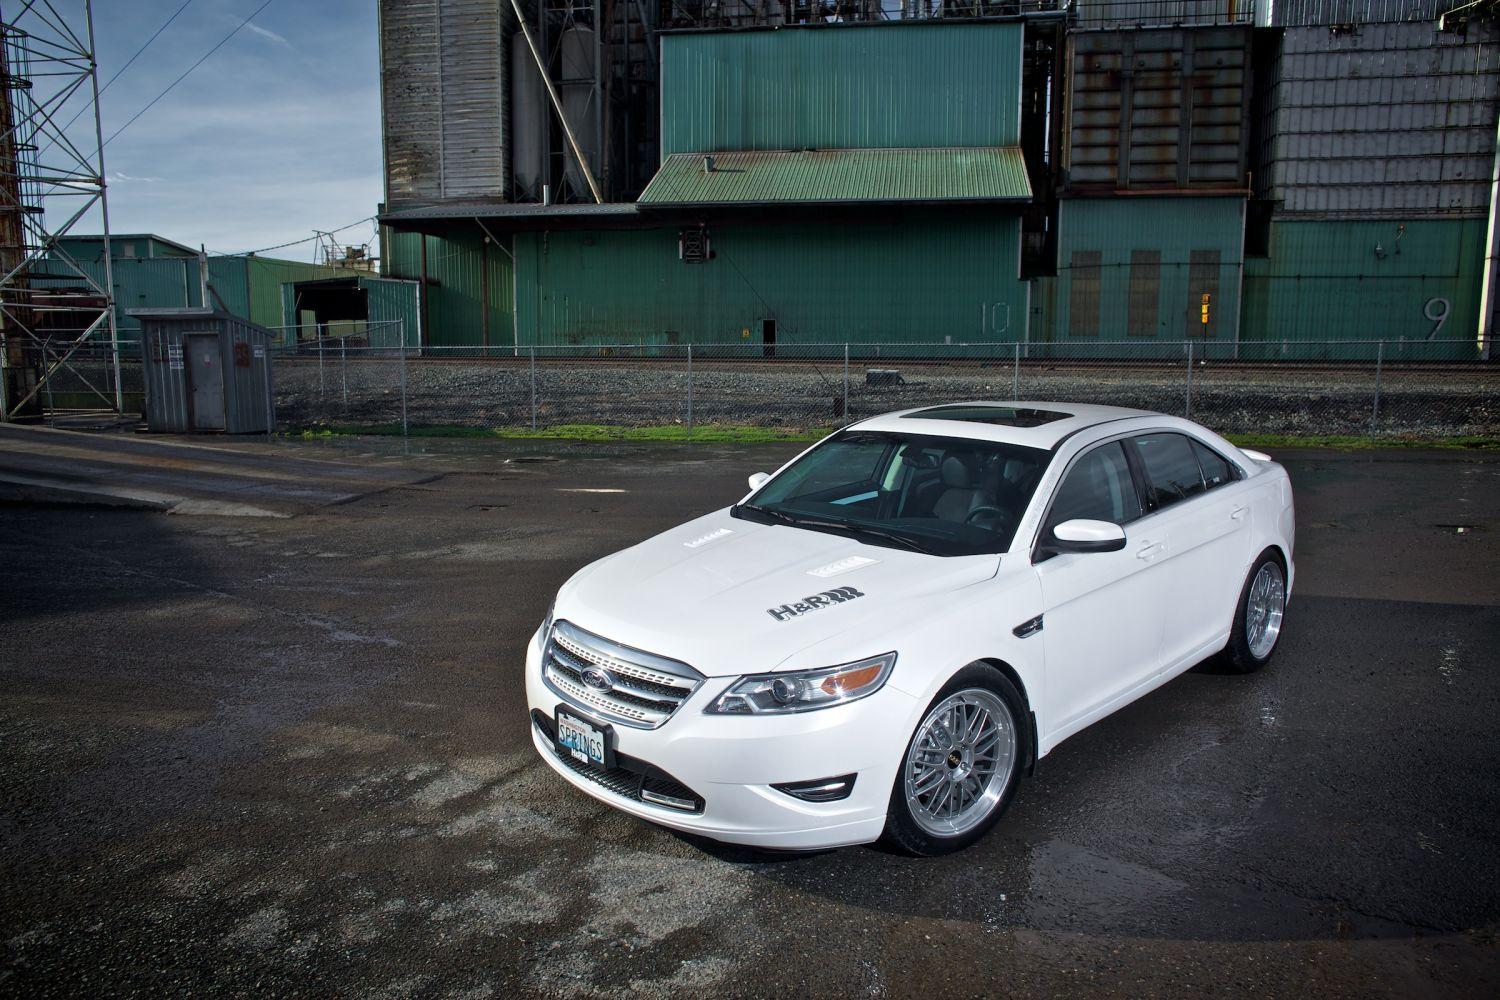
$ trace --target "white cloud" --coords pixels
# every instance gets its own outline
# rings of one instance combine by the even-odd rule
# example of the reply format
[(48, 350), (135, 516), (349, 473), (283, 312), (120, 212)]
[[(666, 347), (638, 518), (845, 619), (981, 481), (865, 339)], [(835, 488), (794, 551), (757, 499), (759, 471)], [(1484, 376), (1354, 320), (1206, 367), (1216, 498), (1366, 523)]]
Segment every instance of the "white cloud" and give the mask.
[(275, 32), (260, 26), (252, 22), (244, 24), (244, 30), (248, 30), (262, 37), (288, 47), (291, 48), (291, 43), (283, 36)]

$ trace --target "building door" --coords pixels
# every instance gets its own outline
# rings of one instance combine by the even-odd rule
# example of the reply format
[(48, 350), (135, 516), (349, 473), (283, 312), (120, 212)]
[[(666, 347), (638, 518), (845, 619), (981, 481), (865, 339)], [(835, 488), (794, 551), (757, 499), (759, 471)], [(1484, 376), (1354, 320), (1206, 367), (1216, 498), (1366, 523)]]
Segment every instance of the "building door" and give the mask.
[(187, 359), (187, 368), (190, 429), (196, 431), (223, 431), (226, 427), (224, 399), (224, 378), (217, 335), (212, 334), (189, 334), (184, 336), (184, 353)]
[(775, 357), (775, 349), (777, 330), (777, 324), (775, 319), (761, 319), (761, 326), (762, 339), (764, 347), (763, 352), (764, 357)]

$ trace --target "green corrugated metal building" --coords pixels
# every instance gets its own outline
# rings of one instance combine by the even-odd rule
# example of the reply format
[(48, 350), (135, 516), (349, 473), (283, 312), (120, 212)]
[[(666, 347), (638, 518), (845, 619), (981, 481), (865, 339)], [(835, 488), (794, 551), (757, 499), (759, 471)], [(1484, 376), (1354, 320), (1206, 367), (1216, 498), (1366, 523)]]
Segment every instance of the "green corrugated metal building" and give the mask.
[[(136, 339), (140, 322), (128, 313), (140, 309), (202, 306), (198, 253), (182, 244), (151, 234), (111, 236), (112, 266), (117, 327), (126, 339)], [(354, 271), (309, 263), (250, 255), (208, 257), (209, 283), (224, 307), (234, 315), (274, 329), (283, 324), (282, 287), (284, 283), (359, 274)], [(100, 287), (104, 286), (103, 236), (68, 236), (59, 241), (61, 251), (73, 260), (68, 264), (56, 253), (34, 269), (32, 280), (40, 286), (85, 287), (74, 266)]]
[(386, 232), (385, 274), (418, 280), (423, 288), (423, 342), (431, 346), (510, 348), (538, 345), (737, 343), (805, 344), (1020, 339), (1025, 333), (1027, 286), (1020, 278), (1020, 210), (1032, 197), (1019, 145), (1022, 26), (1018, 21), (950, 25), (928, 22), (725, 33), (665, 33), (661, 36), (663, 164), (635, 206), (446, 206), (387, 214), (388, 226), (428, 232)]
[[(1021, 149), (1024, 23), (1018, 20), (815, 25), (727, 31), (671, 31), (660, 33), (660, 168), (636, 203), (610, 205), (446, 204), (385, 214), (384, 273), (419, 283), (421, 343), (505, 351), (540, 345), (1027, 341), (1035, 351), (1145, 357), (1181, 354), (1184, 340), (1203, 358), (1364, 357), (1373, 346), (1302, 347), (1312, 341), (1390, 340), (1409, 344), (1450, 338), (1473, 341), (1485, 264), (1485, 220), (1462, 216), (1360, 221), (1280, 215), (1280, 208), (1252, 200), (1249, 125), (1257, 81), (1249, 26), (1071, 33), (1061, 94), (1048, 113), (1061, 121), (1042, 177), (1050, 187), (1033, 193)], [(1022, 281), (1020, 214), (1035, 196), (1053, 198), (1057, 215), (1046, 220), (1047, 252)], [(1114, 72), (1128, 48), (1153, 71), (1128, 86)], [(1027, 237), (1040, 233), (1033, 207)]]
[[(1244, 197), (1169, 196), (1071, 197), (1060, 204), (1058, 275), (1037, 298), (1049, 308), (1044, 321), (1037, 324), (1033, 341), (1181, 341), (1191, 339), (1232, 347), (1238, 336), (1245, 205)], [(1138, 353), (1140, 349), (1129, 347), (1116, 353)]]
[(1374, 354), (1373, 344), (1297, 346), (1309, 341), (1394, 341), (1383, 348), (1387, 358), (1415, 357), (1421, 359), (1473, 356), (1467, 345), (1447, 344), (1435, 349), (1428, 341), (1470, 340), (1478, 324), (1480, 291), (1485, 262), (1486, 219), (1426, 219), (1400, 221), (1332, 220), (1272, 222), (1267, 257), (1248, 257), (1245, 263), (1243, 349), (1247, 357), (1331, 357), (1335, 359), (1368, 358)]

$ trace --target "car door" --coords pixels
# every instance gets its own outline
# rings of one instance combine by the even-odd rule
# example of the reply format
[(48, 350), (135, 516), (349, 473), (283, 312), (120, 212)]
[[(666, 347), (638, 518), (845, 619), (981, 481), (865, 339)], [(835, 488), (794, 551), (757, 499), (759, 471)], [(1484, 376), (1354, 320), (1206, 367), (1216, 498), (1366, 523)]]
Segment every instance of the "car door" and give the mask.
[(1148, 516), (1142, 521), (1161, 534), (1166, 547), (1162, 561), (1170, 595), (1162, 639), (1162, 670), (1173, 671), (1188, 668), (1208, 654), (1227, 635), (1243, 581), (1249, 553), (1249, 500), (1233, 465), (1194, 437), (1174, 432), (1156, 432), (1134, 436), (1130, 442), (1146, 484)]
[[(1043, 631), (1046, 677), (1045, 701), (1048, 737), (1059, 740), (1104, 714), (1160, 672), (1161, 617), (1167, 610), (1164, 579), (1153, 569), (1164, 548), (1153, 531), (1139, 529), (1144, 508), (1121, 441), (1104, 443), (1080, 454), (1068, 467), (1053, 495), (1032, 559), (1043, 594)], [(1045, 545), (1057, 523), (1077, 518), (1104, 520), (1125, 526), (1127, 544), (1121, 551), (1046, 554)]]

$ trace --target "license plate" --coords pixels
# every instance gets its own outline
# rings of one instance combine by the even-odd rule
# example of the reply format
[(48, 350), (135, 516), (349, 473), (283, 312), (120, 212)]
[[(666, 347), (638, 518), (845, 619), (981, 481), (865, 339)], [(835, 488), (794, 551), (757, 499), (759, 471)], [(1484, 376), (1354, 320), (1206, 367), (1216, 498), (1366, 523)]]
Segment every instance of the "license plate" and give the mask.
[(607, 748), (607, 732), (569, 713), (559, 710), (556, 714), (557, 742), (562, 752), (568, 754), (580, 762), (606, 766)]

